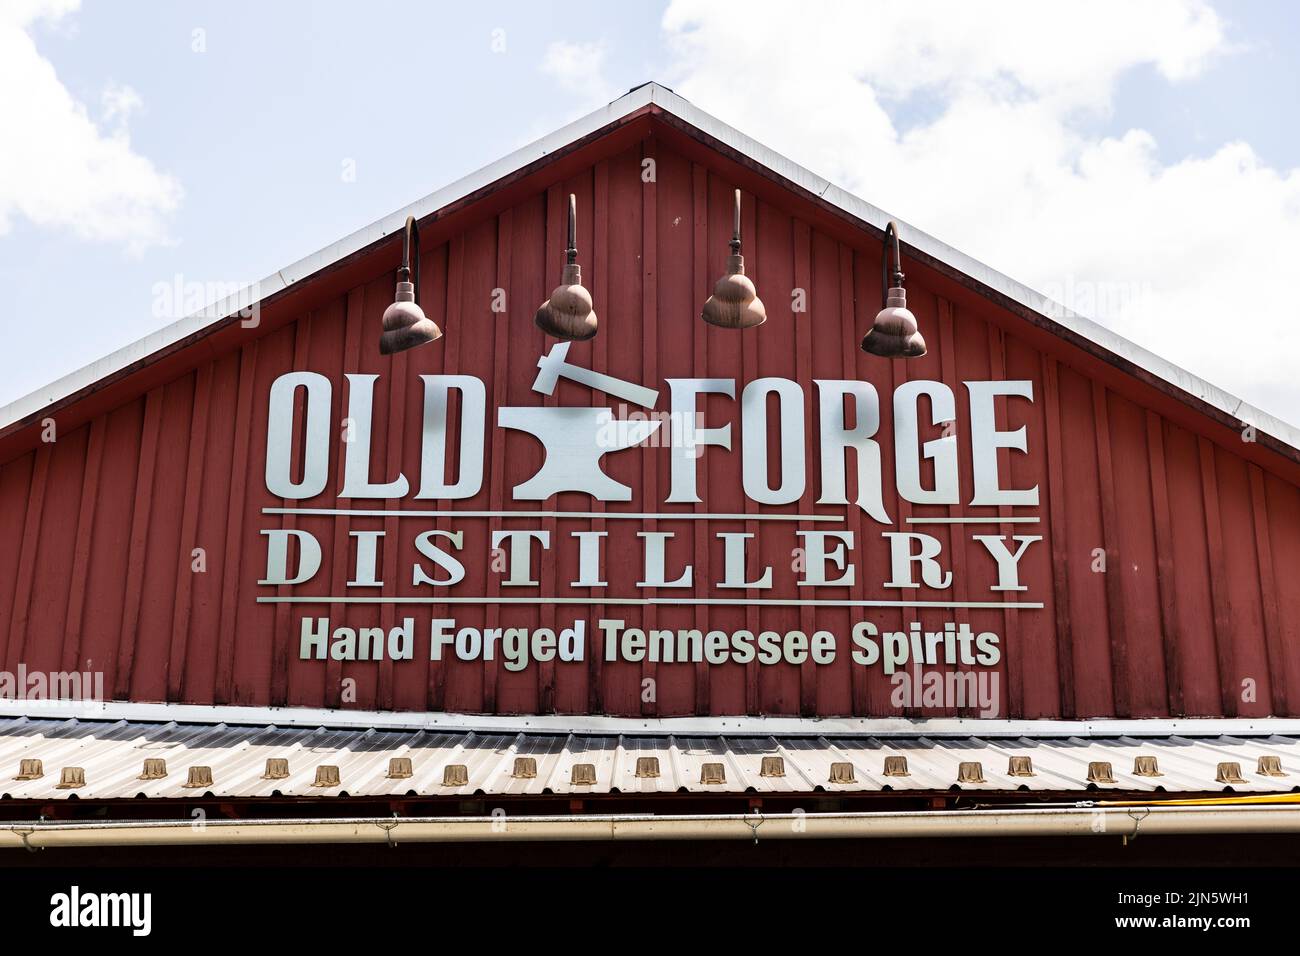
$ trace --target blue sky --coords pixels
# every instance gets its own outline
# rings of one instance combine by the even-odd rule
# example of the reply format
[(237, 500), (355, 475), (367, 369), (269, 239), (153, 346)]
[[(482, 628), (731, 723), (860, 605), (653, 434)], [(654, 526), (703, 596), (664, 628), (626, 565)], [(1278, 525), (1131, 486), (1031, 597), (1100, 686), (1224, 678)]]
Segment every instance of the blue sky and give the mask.
[[(1016, 278), (1088, 310), (1097, 289), (1127, 291), (1093, 317), (1282, 418), (1300, 422), (1300, 387), (1294, 380), (1297, 298), (1288, 280), (1300, 256), (1300, 131), (1293, 119), (1300, 84), (1300, 9), (1282, 2), (1006, 5), (1000, 23), (958, 12), (974, 5), (781, 5), (550, 3), (137, 2), (17, 0), (0, 12), (0, 360), (0, 406), (165, 324), (155, 292), (159, 282), (252, 282), (652, 78), (673, 87), (699, 106), (875, 203)], [(1270, 343), (1264, 356), (1232, 355), (1212, 340), (1228, 304)]]

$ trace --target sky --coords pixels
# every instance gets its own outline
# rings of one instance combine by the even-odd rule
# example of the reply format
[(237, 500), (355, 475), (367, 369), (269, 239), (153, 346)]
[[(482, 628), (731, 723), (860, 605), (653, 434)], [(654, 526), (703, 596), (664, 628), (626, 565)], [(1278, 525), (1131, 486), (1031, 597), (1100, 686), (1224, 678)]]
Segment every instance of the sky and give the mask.
[(108, 0), (0, 0), (0, 406), (164, 326), (240, 285), (251, 283), (653, 79), (736, 128), (877, 206), (1288, 422), (1300, 423), (1300, 122), (1300, 7), (1283, 0), (1092, 2), (744, 3), (483, 2), (450, 4), (314, 0), (113, 3)]

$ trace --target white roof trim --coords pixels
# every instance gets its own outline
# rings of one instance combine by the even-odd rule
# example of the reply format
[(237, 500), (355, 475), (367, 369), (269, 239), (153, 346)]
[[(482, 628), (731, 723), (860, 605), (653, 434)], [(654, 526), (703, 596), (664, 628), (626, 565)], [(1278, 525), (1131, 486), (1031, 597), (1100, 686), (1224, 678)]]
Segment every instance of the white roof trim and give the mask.
[(1152, 353), (1095, 322), (1072, 311), (860, 199), (712, 117), (663, 86), (648, 82), (588, 115), (272, 274), (261, 282), (143, 338), (0, 409), (0, 429), (21, 420), (209, 326), (216, 316), (226, 317), (251, 304), (249, 289), (256, 289), (260, 299), (268, 297), (402, 228), (408, 214), (420, 219), (652, 103), (841, 210), (882, 230), (891, 219), (903, 226), (908, 244), (1019, 304), (1050, 319), (1243, 423), (1300, 450), (1300, 430)]
[(1051, 738), (1300, 736), (1300, 718), (1190, 718), (1057, 720), (938, 718), (819, 718), (732, 716), (637, 718), (596, 715), (496, 715), (154, 703), (0, 699), (0, 718), (26, 717), (35, 720), (81, 720), (223, 725), (461, 732), (500, 734), (573, 734), (599, 736), (829, 736), (924, 737), (949, 736)]

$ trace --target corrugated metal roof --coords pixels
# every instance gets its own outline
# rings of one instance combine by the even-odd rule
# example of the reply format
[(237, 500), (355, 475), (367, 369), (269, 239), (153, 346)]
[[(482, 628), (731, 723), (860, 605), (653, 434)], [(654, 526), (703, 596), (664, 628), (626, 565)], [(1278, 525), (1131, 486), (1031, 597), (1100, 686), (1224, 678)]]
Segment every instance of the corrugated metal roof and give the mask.
[[(1300, 736), (1186, 738), (970, 737), (808, 737), (636, 736), (317, 729), (116, 721), (43, 720), (24, 717), (0, 722), (0, 793), (5, 799), (80, 799), (223, 797), (430, 795), (437, 796), (644, 793), (774, 793), (905, 791), (1132, 791), (1273, 793), (1300, 790)], [(1090, 764), (1109, 763), (1115, 783), (1090, 781)], [(144, 764), (150, 757), (165, 761), (165, 777), (144, 779)], [(885, 775), (886, 757), (905, 757), (907, 776)], [(1154, 757), (1160, 776), (1136, 775), (1137, 757)], [(1012, 776), (1012, 758), (1028, 757), (1033, 776)], [(1239, 765), (1241, 782), (1220, 780), (1222, 763)], [(286, 760), (288, 776), (267, 777), (268, 760)], [(23, 761), (40, 760), (41, 776), (22, 780)], [(320, 767), (338, 768), (337, 784), (318, 785)], [(410, 760), (410, 776), (400, 775), (392, 775), (394, 757)], [(85, 779), (66, 785), (64, 772), (78, 767)], [(1262, 773), (1271, 763), (1280, 766), (1281, 777)], [(200, 770), (192, 781), (191, 768), (208, 768), (210, 783)]]

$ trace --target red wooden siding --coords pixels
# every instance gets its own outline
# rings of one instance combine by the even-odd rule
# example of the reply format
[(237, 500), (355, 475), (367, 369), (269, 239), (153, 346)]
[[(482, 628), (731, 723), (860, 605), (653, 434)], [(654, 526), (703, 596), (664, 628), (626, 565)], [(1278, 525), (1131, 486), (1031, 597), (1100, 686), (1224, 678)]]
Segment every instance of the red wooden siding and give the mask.
[[(770, 317), (760, 330), (739, 334), (703, 325), (696, 316), (727, 255), (732, 179), (652, 137), (593, 163), (423, 249), (421, 306), (447, 333), (437, 344), (387, 358), (376, 349), (380, 315), (392, 296), (391, 262), (376, 257), (368, 279), (276, 328), (250, 330), (234, 350), (196, 354), (188, 372), (0, 465), (0, 621), (4, 669), (101, 669), (115, 697), (141, 700), (510, 713), (928, 715), (958, 712), (896, 708), (882, 671), (851, 664), (846, 639), (853, 621), (868, 617), (883, 628), (957, 620), (1003, 635), (1002, 714), (1014, 717), (1298, 715), (1300, 700), (1300, 490), (1284, 473), (1247, 460), (1219, 428), (1192, 432), (1139, 384), (1118, 391), (1095, 357), (1044, 337), (1010, 312), (947, 285), (923, 268), (908, 268), (909, 300), (931, 349), (920, 361), (882, 361), (856, 348), (880, 304), (878, 242), (825, 231), (797, 197), (745, 194), (745, 261)], [(333, 380), (331, 483), (325, 494), (301, 506), (378, 509), (395, 503), (337, 500), (347, 372), (377, 373), (372, 470), (377, 479), (419, 474), (421, 373), (470, 373), (487, 383), (489, 418), (482, 491), (452, 508), (487, 512), (510, 507), (509, 491), (542, 464), (542, 448), (525, 434), (495, 427), (495, 407), (537, 403), (531, 388), (537, 356), (549, 347), (531, 317), (560, 274), (566, 193), (578, 194), (580, 261), (600, 319), (600, 335), (571, 349), (572, 361), (663, 389), (666, 377), (735, 377), (738, 388), (761, 375), (794, 379), (804, 387), (808, 488), (785, 513), (833, 512), (816, 502), (815, 379), (861, 378), (876, 386), (885, 408), (879, 437), (886, 476), (893, 475), (892, 391), (906, 380), (938, 379), (954, 391), (960, 424), (969, 414), (966, 379), (1031, 379), (1035, 401), (1001, 403), (1000, 427), (1029, 426), (1029, 454), (1001, 452), (1011, 487), (1039, 486), (1041, 525), (993, 524), (982, 531), (1043, 534), (1022, 562), (1022, 578), (1043, 609), (857, 610), (818, 607), (592, 607), (588, 621), (607, 615), (657, 626), (763, 630), (828, 629), (841, 636), (840, 655), (833, 666), (644, 664), (590, 660), (507, 671), (497, 662), (300, 662), (295, 623), (303, 613), (330, 614), (333, 624), (447, 616), (478, 626), (556, 626), (570, 614), (557, 606), (351, 609), (263, 604), (264, 527), (304, 528), (318, 536), (327, 557), (319, 574), (295, 593), (341, 594), (349, 576), (349, 531), (386, 530), (380, 561), (386, 594), (409, 594), (414, 536), (431, 527), (465, 529), (466, 594), (501, 595), (500, 579), (485, 562), (493, 520), (263, 515), (262, 509), (296, 504), (271, 497), (263, 482), (270, 382), (290, 369), (318, 371)], [(738, 403), (710, 394), (700, 404), (709, 424), (733, 423), (733, 451), (709, 449), (699, 465), (704, 511), (746, 514), (758, 508), (742, 494)], [(652, 448), (609, 457), (609, 474), (638, 490), (631, 505), (606, 505), (569, 492), (544, 505), (553, 511), (685, 511), (662, 502), (669, 485), (669, 456)], [(640, 523), (601, 519), (539, 521), (557, 543), (573, 529), (609, 532), (605, 576), (610, 596), (637, 591)], [(955, 579), (947, 600), (974, 601), (996, 581), (996, 566), (960, 525), (932, 525)], [(749, 575), (772, 565), (776, 595), (796, 593), (791, 529), (749, 519), (725, 527), (757, 535)], [(855, 600), (881, 596), (883, 528), (853, 507), (846, 526), (857, 538)], [(718, 579), (723, 550), (704, 523), (657, 528), (677, 531), (668, 564), (694, 563), (698, 583)], [(562, 594), (577, 572), (574, 550), (559, 546), (540, 566), (541, 594)], [(886, 477), (886, 505), (898, 531), (909, 517), (962, 517), (964, 506), (908, 505)], [(604, 398), (562, 381), (548, 405), (604, 404)], [(971, 488), (969, 434), (957, 429), (962, 488)], [(792, 312), (793, 289), (806, 290), (807, 312)], [(506, 313), (491, 311), (496, 288), (506, 291)], [(656, 160), (655, 181), (642, 181), (643, 158)], [(642, 699), (643, 680), (655, 680), (655, 699)], [(946, 599), (924, 587), (918, 601)]]

